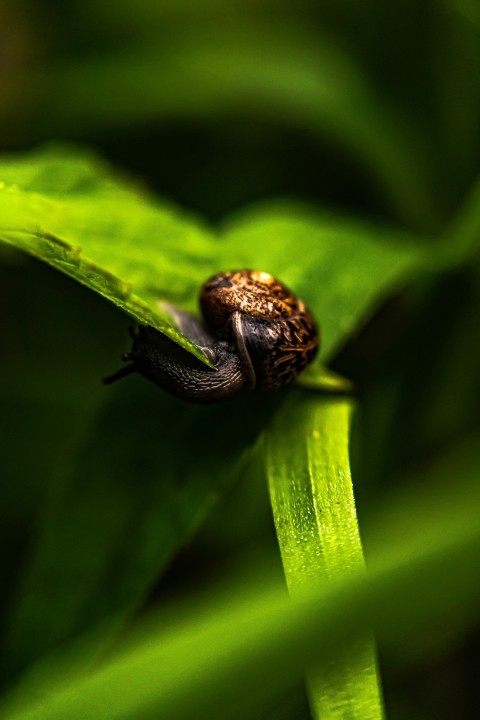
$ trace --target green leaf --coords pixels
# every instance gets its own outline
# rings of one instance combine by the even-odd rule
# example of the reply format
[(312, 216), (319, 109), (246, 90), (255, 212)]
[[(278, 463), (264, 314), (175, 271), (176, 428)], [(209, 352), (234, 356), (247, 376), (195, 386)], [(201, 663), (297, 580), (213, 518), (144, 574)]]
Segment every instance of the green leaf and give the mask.
[[(266, 436), (266, 461), (273, 512), (288, 588), (293, 597), (306, 597), (330, 580), (357, 574), (364, 569), (364, 564), (348, 458), (348, 439), (351, 402), (347, 400), (322, 401), (294, 396), (276, 417)], [(327, 670), (311, 671), (308, 675), (313, 716), (327, 720), (340, 720), (345, 717), (361, 720), (381, 718), (383, 714), (373, 641), (364, 638), (353, 650), (339, 658), (333, 656)]]
[(10, 158), (0, 160), (0, 240), (39, 258), (105, 297), (140, 323), (150, 325), (164, 333), (208, 364), (202, 352), (174, 328), (160, 305), (163, 300), (179, 302), (191, 307), (196, 299), (199, 285), (211, 271), (213, 247), (210, 235), (199, 223), (168, 206), (151, 200), (128, 183), (121, 184), (112, 180), (110, 168), (89, 154), (60, 146), (28, 155), (22, 159)]
[(392, 288), (399, 286), (426, 264), (425, 258), (414, 245), (411, 236), (352, 220), (341, 219), (300, 204), (285, 203), (256, 208), (232, 219), (218, 242), (198, 223), (162, 203), (146, 198), (129, 185), (112, 179), (111, 170), (87, 154), (57, 146), (19, 159), (0, 161), (0, 239), (43, 260), (108, 299), (138, 322), (151, 325), (166, 334), (205, 362), (203, 353), (172, 327), (160, 303), (166, 299), (193, 311), (201, 283), (210, 275), (226, 268), (252, 267), (269, 271), (288, 283), (311, 306), (322, 328), (322, 352), (326, 359), (355, 331), (358, 325)]
[(253, 264), (259, 269), (267, 270), (281, 278), (306, 302), (319, 322), (321, 333), (321, 357), (327, 361), (368, 317), (387, 295), (400, 288), (422, 270), (430, 267), (433, 259), (416, 245), (411, 235), (352, 219), (342, 218), (299, 203), (277, 201), (246, 210), (229, 220), (223, 233), (224, 243), (219, 248), (224, 266), (243, 267)]

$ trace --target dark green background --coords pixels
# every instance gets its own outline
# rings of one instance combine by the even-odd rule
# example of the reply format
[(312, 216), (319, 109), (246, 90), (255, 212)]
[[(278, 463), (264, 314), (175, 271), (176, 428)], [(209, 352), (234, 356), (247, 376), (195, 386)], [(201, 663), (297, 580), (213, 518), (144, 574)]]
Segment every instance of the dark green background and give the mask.
[[(456, 251), (461, 243), (454, 223), (478, 175), (480, 134), (480, 11), (478, 3), (400, 0), (388, 3), (247, 0), (227, 3), (216, 0), (169, 2), (34, 2), (7, 0), (0, 8), (0, 150), (21, 151), (46, 140), (59, 139), (87, 144), (138, 178), (143, 185), (221, 226), (226, 214), (256, 200), (281, 196), (300, 198), (343, 215), (358, 215), (414, 234), (417, 244)], [(389, 299), (364, 330), (339, 352), (331, 367), (357, 382), (359, 397), (353, 437), (353, 471), (361, 523), (412, 471), (428, 467), (446, 451), (478, 431), (480, 416), (480, 294), (476, 223), (472, 224), (469, 260), (456, 262), (440, 274), (419, 280)], [(71, 462), (72, 448), (98, 415), (104, 392), (97, 381), (124, 347), (126, 319), (80, 287), (31, 260), (2, 254), (0, 291), (2, 432), (2, 618), (10, 617), (37, 523), (55, 493), (44, 486), (53, 453), (58, 453), (58, 467)], [(195, 540), (182, 548), (153, 594), (152, 601), (204, 585), (250, 547), (264, 543), (273, 549), (275, 542), (264, 487), (252, 481), (224, 499), (228, 509), (212, 514)], [(474, 635), (446, 650), (437, 642), (411, 674), (398, 670), (386, 655), (382, 667), (389, 718), (478, 717), (478, 638)], [(158, 400), (170, 427), (179, 428), (193, 453), (196, 441), (185, 430), (185, 411), (169, 400), (137, 381), (120, 392), (134, 414), (139, 392), (154, 418)], [(13, 650), (6, 645), (5, 680), (54, 641), (42, 608), (37, 608), (36, 632)], [(253, 434), (268, 408), (236, 408)], [(131, 428), (112, 427), (110, 419), (104, 446), (128, 443)], [(225, 464), (241, 448), (226, 435), (221, 444)], [(149, 469), (149, 459), (121, 457), (118, 461), (123, 473), (131, 464)], [(207, 410), (220, 427), (231, 408)], [(123, 512), (121, 504), (104, 512), (114, 522)], [(307, 716), (303, 705), (284, 717)], [(85, 608), (86, 624), (98, 612)], [(230, 433), (238, 433), (239, 423), (232, 422)], [(145, 415), (140, 430), (151, 427)]]

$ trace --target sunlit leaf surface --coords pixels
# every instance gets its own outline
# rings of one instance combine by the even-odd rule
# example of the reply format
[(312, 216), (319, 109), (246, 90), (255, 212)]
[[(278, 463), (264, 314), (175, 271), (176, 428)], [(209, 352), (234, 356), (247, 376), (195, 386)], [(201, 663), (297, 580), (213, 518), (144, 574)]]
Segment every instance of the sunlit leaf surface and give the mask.
[(199, 223), (165, 204), (155, 202), (131, 184), (114, 181), (109, 168), (87, 154), (60, 147), (31, 155), (23, 161), (5, 159), (0, 161), (0, 239), (44, 261), (95, 291), (129, 314), (137, 322), (153, 326), (204, 359), (202, 354), (182, 335), (173, 328), (159, 302), (165, 300), (194, 305), (200, 284), (210, 272), (213, 247), (210, 235)]

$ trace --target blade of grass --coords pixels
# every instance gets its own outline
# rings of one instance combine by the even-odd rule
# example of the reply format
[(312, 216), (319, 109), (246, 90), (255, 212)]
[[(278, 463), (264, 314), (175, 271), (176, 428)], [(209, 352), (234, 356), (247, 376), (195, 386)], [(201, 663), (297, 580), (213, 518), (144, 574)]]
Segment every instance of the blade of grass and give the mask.
[[(351, 409), (351, 400), (322, 401), (293, 397), (276, 418), (266, 437), (266, 462), (273, 513), (289, 592), (293, 596), (303, 596), (333, 578), (360, 572), (364, 565), (348, 458), (348, 438)], [(382, 702), (373, 642), (366, 638), (344, 657), (333, 658), (327, 672), (310, 671), (308, 681), (314, 716), (326, 720), (340, 720), (344, 718), (371, 720), (382, 717)]]

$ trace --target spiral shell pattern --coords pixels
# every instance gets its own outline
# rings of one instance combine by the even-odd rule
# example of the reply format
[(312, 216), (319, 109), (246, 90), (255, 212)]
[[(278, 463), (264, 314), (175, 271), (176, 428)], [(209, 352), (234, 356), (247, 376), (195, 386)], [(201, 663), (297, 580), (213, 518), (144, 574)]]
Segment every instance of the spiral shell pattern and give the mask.
[(205, 322), (211, 328), (234, 340), (244, 363), (250, 386), (262, 389), (273, 389), (290, 383), (315, 357), (319, 344), (319, 332), (313, 317), (303, 302), (294, 295), (289, 289), (270, 274), (255, 270), (240, 270), (217, 274), (205, 283), (200, 293), (200, 305)]

